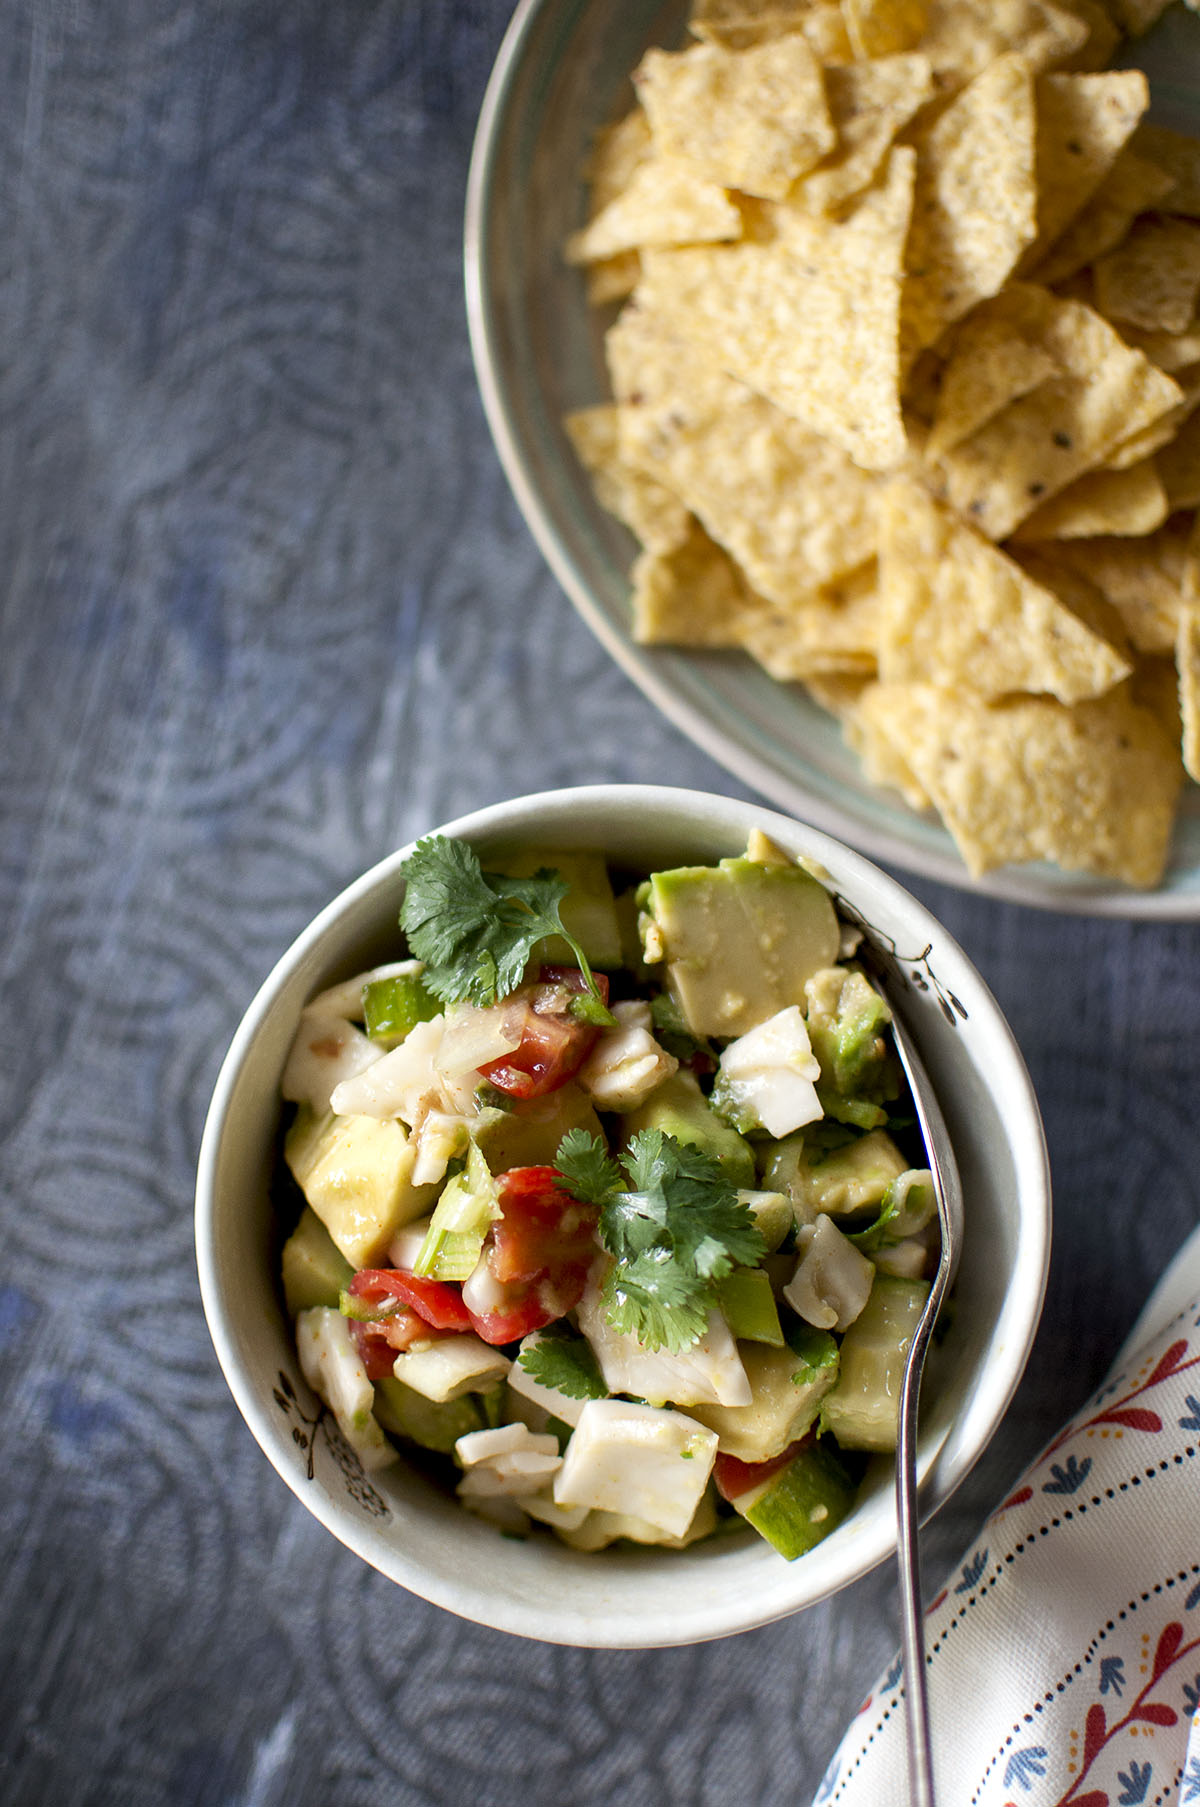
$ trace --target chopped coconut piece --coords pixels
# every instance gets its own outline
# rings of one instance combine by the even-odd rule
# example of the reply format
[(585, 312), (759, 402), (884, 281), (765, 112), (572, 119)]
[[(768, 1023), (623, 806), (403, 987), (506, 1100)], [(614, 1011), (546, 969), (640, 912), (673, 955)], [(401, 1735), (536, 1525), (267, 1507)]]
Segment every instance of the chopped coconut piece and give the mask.
[(629, 1515), (649, 1522), (673, 1536), (681, 1536), (688, 1528), (707, 1485), (717, 1453), (717, 1434), (679, 1412), (613, 1399), (587, 1401), (554, 1483), (554, 1500), (561, 1506), (585, 1506)]
[(432, 1109), (469, 1116), (477, 1113), (475, 1095), (476, 1074), (449, 1076), (441, 1072), (438, 1061), (445, 1029), (445, 1018), (441, 1015), (417, 1024), (399, 1045), (376, 1060), (372, 1067), (338, 1086), (332, 1097), (332, 1108), (340, 1114), (363, 1114), (382, 1118), (396, 1116), (415, 1129)]
[(680, 1353), (648, 1350), (634, 1335), (614, 1329), (607, 1323), (600, 1293), (604, 1270), (602, 1262), (593, 1268), (578, 1308), (578, 1323), (594, 1352), (609, 1392), (630, 1394), (653, 1401), (669, 1401), (682, 1405), (692, 1404), (749, 1405), (753, 1395), (735, 1341), (722, 1314), (715, 1308), (709, 1315), (706, 1331), (697, 1341)]
[(578, 1081), (600, 1109), (621, 1112), (633, 1111), (659, 1084), (677, 1070), (679, 1062), (660, 1045), (652, 1034), (649, 1005), (637, 1000), (617, 1003), (611, 1007), (618, 1026), (603, 1031), (577, 1075)]
[(824, 1115), (813, 1082), (820, 1077), (820, 1066), (811, 1048), (807, 1027), (798, 1004), (782, 1010), (728, 1044), (720, 1058), (717, 1085), (722, 1111), (746, 1117), (779, 1139)]
[(301, 1311), (296, 1317), (296, 1345), (302, 1371), (311, 1388), (333, 1413), (339, 1427), (366, 1470), (378, 1469), (396, 1459), (396, 1452), (373, 1416), (374, 1389), (359, 1356), (348, 1321), (339, 1311), (322, 1306)]
[(511, 1364), (508, 1358), (469, 1331), (446, 1336), (440, 1336), (412, 1347), (398, 1355), (393, 1370), (397, 1379), (436, 1404), (458, 1398), (470, 1391), (484, 1391), (506, 1377)]
[(874, 1264), (853, 1245), (827, 1214), (822, 1213), (814, 1224), (801, 1227), (797, 1233), (797, 1247), (803, 1252), (791, 1279), (783, 1289), (784, 1298), (802, 1318), (817, 1328), (842, 1332), (860, 1315), (870, 1292), (876, 1270)]
[(281, 1090), (284, 1100), (308, 1105), (318, 1117), (330, 1110), (333, 1093), (381, 1060), (383, 1052), (365, 1034), (342, 1016), (310, 1008), (302, 1012), (281, 1081)]

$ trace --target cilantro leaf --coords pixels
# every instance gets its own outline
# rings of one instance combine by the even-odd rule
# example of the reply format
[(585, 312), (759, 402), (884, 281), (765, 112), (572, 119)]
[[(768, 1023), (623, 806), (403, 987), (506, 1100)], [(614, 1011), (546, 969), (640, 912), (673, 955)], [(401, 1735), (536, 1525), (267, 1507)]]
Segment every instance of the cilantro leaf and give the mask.
[(716, 1283), (738, 1265), (754, 1265), (766, 1251), (765, 1240), (716, 1158), (655, 1128), (637, 1132), (616, 1162), (608, 1156), (600, 1140), (580, 1130), (570, 1131), (559, 1146), (557, 1166), (571, 1194), (599, 1207), (599, 1235), (613, 1262), (602, 1290), (606, 1321), (616, 1329), (632, 1333), (649, 1349), (684, 1350), (702, 1335), (716, 1300)]
[(413, 955), (424, 962), (423, 983), (442, 1003), (467, 1002), (486, 1007), (517, 989), (536, 943), (551, 935), (563, 936), (575, 954), (587, 988), (587, 1019), (613, 1024), (581, 947), (563, 925), (558, 908), (570, 889), (561, 875), (543, 867), (529, 879), (484, 872), (477, 855), (466, 843), (438, 835), (422, 839), (402, 868), (406, 884), (400, 919)]
[(518, 1365), (536, 1381), (573, 1399), (599, 1399), (607, 1397), (608, 1391), (591, 1348), (585, 1338), (573, 1334), (560, 1323), (542, 1329), (535, 1341), (524, 1344), (518, 1356)]
[(616, 1162), (608, 1158), (600, 1138), (580, 1128), (574, 1128), (566, 1133), (559, 1144), (556, 1159), (556, 1168), (563, 1177), (572, 1196), (583, 1202), (598, 1205), (621, 1186), (621, 1171)]

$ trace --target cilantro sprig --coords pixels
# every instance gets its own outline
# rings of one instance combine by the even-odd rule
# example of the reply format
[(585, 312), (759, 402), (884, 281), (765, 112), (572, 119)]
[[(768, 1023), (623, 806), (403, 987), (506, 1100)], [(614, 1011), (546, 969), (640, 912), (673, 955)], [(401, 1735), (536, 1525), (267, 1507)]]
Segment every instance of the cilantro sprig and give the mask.
[(560, 1143), (555, 1163), (571, 1195), (599, 1207), (599, 1235), (614, 1262), (605, 1280), (602, 1299), (607, 1322), (616, 1329), (634, 1334), (646, 1348), (682, 1352), (702, 1336), (716, 1299), (716, 1283), (738, 1265), (754, 1265), (766, 1252), (765, 1240), (715, 1158), (654, 1128), (637, 1132), (617, 1160), (607, 1155), (598, 1137), (580, 1129), (570, 1130)]
[(608, 1392), (594, 1354), (586, 1339), (573, 1333), (560, 1322), (546, 1327), (523, 1345), (518, 1355), (518, 1365), (536, 1381), (573, 1399), (604, 1399)]
[(559, 873), (543, 867), (528, 879), (483, 871), (478, 856), (465, 842), (434, 835), (420, 841), (402, 869), (406, 884), (400, 919), (413, 955), (424, 962), (423, 983), (443, 1003), (467, 1002), (480, 1006), (492, 1005), (518, 987), (536, 943), (554, 934), (566, 940), (577, 960), (587, 989), (573, 1001), (573, 1012), (588, 1022), (611, 1025), (615, 1020), (607, 1009), (583, 949), (563, 925), (559, 908), (570, 887)]

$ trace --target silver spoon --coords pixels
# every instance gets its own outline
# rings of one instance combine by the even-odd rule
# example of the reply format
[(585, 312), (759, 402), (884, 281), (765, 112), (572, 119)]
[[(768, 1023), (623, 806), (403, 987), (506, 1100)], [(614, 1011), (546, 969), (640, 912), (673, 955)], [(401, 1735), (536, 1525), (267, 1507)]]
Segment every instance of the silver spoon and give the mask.
[(920, 1382), (931, 1332), (956, 1268), (962, 1240), (962, 1190), (954, 1154), (938, 1101), (908, 1032), (893, 1012), (893, 1041), (908, 1081), (932, 1173), (941, 1237), (940, 1257), (931, 1290), (914, 1333), (901, 1379), (896, 1459), (897, 1553), (899, 1573), (903, 1662), (906, 1678), (906, 1706), (911, 1807), (936, 1807), (926, 1684), (917, 1510), (916, 1437)]

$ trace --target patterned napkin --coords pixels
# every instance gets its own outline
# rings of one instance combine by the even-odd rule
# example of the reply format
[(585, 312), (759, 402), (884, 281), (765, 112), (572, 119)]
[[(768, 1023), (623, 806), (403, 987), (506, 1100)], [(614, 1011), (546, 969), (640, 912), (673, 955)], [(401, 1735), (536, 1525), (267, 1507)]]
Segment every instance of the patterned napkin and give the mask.
[[(981, 1532), (926, 1613), (926, 1654), (939, 1807), (1184, 1807), (1200, 1803), (1200, 1231), (1176, 1258), (1103, 1386), (1040, 1455)], [(902, 1666), (898, 1658), (877, 1683), (848, 1729), (815, 1798), (820, 1807), (909, 1807)]]

